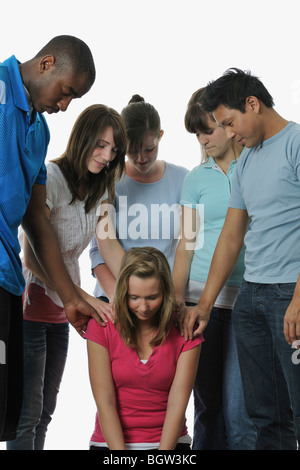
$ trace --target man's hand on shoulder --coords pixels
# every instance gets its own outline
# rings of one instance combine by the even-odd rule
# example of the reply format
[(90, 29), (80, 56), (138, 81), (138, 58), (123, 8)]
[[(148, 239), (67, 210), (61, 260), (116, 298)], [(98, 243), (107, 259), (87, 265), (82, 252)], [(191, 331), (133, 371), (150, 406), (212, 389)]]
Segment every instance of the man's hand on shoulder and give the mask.
[(196, 305), (191, 307), (187, 307), (184, 321), (183, 330), (183, 334), (186, 340), (191, 339), (202, 334), (208, 323), (210, 316), (211, 309), (206, 308), (202, 307), (200, 302)]
[(83, 336), (86, 330), (88, 322), (91, 318), (94, 318), (96, 322), (102, 326), (106, 326), (106, 324), (101, 318), (94, 308), (87, 302), (79, 297), (73, 302), (69, 303), (64, 306), (67, 318), (72, 326), (76, 329), (80, 336)]

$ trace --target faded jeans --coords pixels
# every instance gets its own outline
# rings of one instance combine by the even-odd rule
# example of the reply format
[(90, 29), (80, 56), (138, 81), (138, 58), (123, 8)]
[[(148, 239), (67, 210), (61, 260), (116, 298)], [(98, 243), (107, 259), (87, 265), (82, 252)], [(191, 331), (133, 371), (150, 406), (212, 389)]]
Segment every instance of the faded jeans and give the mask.
[(283, 450), (296, 449), (300, 438), (300, 365), (293, 362), (292, 357), (294, 351), (285, 339), (283, 332), (283, 319), (293, 295), (295, 284), (257, 284), (244, 281), (238, 297), (232, 314), (238, 350), (245, 395), (245, 400), (247, 411), (257, 430), (257, 436), (256, 449), (268, 450), (273, 449)]
[(69, 333), (69, 323), (65, 323), (59, 324), (24, 320), (24, 387), (23, 406), (17, 432), (17, 438), (7, 443), (7, 450), (42, 450), (44, 447), (44, 443), (48, 425), (50, 422), (56, 406), (56, 402), (67, 356)]

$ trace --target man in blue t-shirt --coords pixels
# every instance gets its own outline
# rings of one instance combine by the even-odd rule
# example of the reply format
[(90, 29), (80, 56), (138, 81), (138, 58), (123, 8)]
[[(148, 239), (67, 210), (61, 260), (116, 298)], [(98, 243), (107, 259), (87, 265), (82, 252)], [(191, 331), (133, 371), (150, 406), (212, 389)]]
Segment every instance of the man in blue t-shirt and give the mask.
[(52, 39), (34, 58), (23, 63), (18, 62), (14, 56), (0, 64), (0, 347), (0, 440), (4, 441), (14, 439), (22, 401), (22, 367), (23, 335), (22, 294), (24, 287), (18, 237), (18, 229), (21, 223), (41, 265), (52, 280), (64, 304), (68, 318), (81, 335), (91, 315), (97, 318), (96, 312), (84, 301), (79, 297), (63, 263), (54, 233), (45, 212), (46, 198), (46, 170), (44, 162), (50, 137), (46, 121), (42, 113), (55, 113), (59, 111), (65, 111), (73, 98), (79, 98), (88, 92), (95, 79), (95, 68), (91, 51), (83, 41), (72, 36), (59, 36)]
[(256, 449), (296, 449), (300, 439), (300, 377), (298, 352), (291, 350), (300, 344), (300, 252), (299, 248), (300, 214), (300, 125), (286, 120), (275, 111), (272, 97), (258, 78), (238, 69), (229, 69), (223, 76), (208, 85), (202, 103), (204, 110), (213, 114), (217, 123), (225, 129), (228, 134), (246, 147), (238, 162), (233, 180), (231, 197), (225, 223), (216, 247), (205, 289), (197, 305), (191, 309), (185, 320), (184, 335), (192, 337), (194, 322), (199, 324), (196, 334), (200, 334), (207, 324), (215, 299), (235, 266), (240, 250), (245, 242), (245, 269), (244, 280), (232, 314), (237, 343), (247, 411), (257, 430)]

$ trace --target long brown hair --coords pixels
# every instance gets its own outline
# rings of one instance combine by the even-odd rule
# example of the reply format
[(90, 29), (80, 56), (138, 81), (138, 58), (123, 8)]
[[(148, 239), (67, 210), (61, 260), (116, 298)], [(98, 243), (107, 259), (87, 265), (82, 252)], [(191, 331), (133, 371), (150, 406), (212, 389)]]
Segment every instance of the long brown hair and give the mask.
[[(52, 161), (58, 165), (63, 173), (66, 179), (72, 195), (71, 204), (80, 198), (79, 191), (80, 186), (84, 187), (87, 195), (85, 205), (85, 211), (89, 212), (97, 203), (106, 190), (108, 191), (109, 199), (113, 200), (116, 181), (121, 178), (124, 170), (127, 141), (126, 132), (123, 120), (119, 113), (113, 109), (101, 104), (95, 104), (85, 109), (78, 117), (72, 129), (66, 149), (62, 156)], [(113, 127), (113, 132), (115, 145), (117, 149), (117, 153), (114, 159), (98, 174), (93, 174), (89, 172), (86, 164), (87, 158), (91, 155), (102, 135), (108, 127)]]
[(137, 341), (135, 324), (136, 318), (129, 310), (127, 301), (129, 278), (134, 275), (142, 279), (152, 277), (156, 277), (160, 282), (161, 288), (163, 292), (163, 300), (160, 308), (156, 315), (156, 320), (157, 330), (156, 335), (150, 344), (152, 346), (161, 345), (165, 341), (173, 322), (175, 309), (175, 296), (169, 264), (164, 254), (153, 247), (135, 247), (128, 250), (124, 256), (120, 270), (116, 282), (114, 302), (116, 314), (116, 319), (115, 323), (122, 338), (127, 345), (135, 348), (137, 345)]

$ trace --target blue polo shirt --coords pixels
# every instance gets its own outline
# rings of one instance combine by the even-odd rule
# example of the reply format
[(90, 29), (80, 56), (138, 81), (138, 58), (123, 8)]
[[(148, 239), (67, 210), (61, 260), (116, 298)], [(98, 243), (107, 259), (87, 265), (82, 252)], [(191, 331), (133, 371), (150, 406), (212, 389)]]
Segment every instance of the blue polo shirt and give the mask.
[(48, 127), (44, 117), (34, 110), (31, 123), (29, 107), (17, 60), (13, 55), (7, 60), (0, 64), (0, 286), (15, 295), (21, 295), (25, 286), (20, 258), (20, 246), (18, 240), (18, 230), (30, 199), (32, 187), (35, 183), (46, 184), (46, 169), (44, 162), (50, 137)]
[[(237, 165), (237, 161), (232, 161), (226, 175), (217, 164), (213, 158), (209, 158), (207, 162), (195, 167), (185, 178), (183, 185), (180, 204), (184, 206), (190, 207), (199, 211), (200, 217), (200, 225), (203, 232), (202, 241), (199, 248), (194, 250), (190, 271), (189, 279), (205, 283), (207, 278), (214, 251), (221, 231), (223, 226), (228, 207), (231, 191), (232, 179)], [(240, 286), (243, 280), (244, 268), (244, 247), (235, 268), (227, 283), (230, 286)]]
[(239, 209), (246, 210), (250, 218), (250, 226), (245, 238), (246, 251), (245, 256), (245, 279), (250, 282), (263, 283), (291, 283), (296, 282), (300, 272), (300, 251), (299, 247), (300, 227), (300, 125), (291, 121), (287, 126), (274, 136), (264, 141), (260, 146), (244, 150), (239, 160), (233, 181), (231, 200), (228, 206)]

